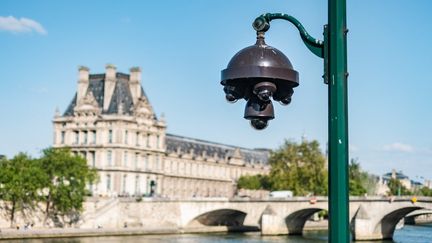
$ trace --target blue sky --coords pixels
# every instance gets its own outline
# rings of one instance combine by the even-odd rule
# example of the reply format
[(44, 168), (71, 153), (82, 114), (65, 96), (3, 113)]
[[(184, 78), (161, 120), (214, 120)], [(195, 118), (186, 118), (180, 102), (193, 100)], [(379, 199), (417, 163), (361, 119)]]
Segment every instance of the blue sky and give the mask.
[[(91, 73), (102, 73), (106, 63), (114, 63), (120, 72), (128, 72), (131, 66), (140, 66), (143, 71), (143, 86), (157, 114), (164, 113), (168, 124), (168, 132), (181, 135), (245, 147), (278, 148), (285, 139), (300, 140), (303, 134), (309, 139), (318, 139), (324, 150), (327, 139), (327, 90), (322, 80), (322, 60), (310, 53), (303, 45), (295, 28), (287, 22), (274, 21), (266, 37), (267, 43), (283, 51), (289, 58), (300, 75), (300, 86), (296, 88), (292, 104), (286, 107), (275, 104), (276, 117), (264, 131), (254, 131), (243, 117), (245, 101), (229, 104), (225, 102), (220, 79), (220, 70), (225, 68), (229, 60), (238, 50), (254, 43), (255, 37), (251, 24), (255, 17), (266, 12), (281, 12), (291, 14), (300, 20), (313, 37), (322, 39), (322, 27), (327, 21), (327, 1), (278, 1), (236, 0), (202, 1), (196, 0), (166, 1), (10, 1), (0, 1), (0, 44), (1, 48), (0, 69), (0, 107), (2, 114), (0, 130), (0, 154), (11, 156), (22, 150), (36, 156), (41, 150), (51, 145), (53, 134), (51, 122), (56, 106), (63, 112), (76, 91), (77, 65), (89, 66)], [(402, 171), (414, 179), (422, 177), (432, 179), (432, 77), (429, 72), (432, 66), (431, 1), (388, 1), (365, 0), (361, 1), (348, 1), (348, 40), (350, 156), (358, 159), (364, 169), (377, 174), (382, 174), (394, 168)]]

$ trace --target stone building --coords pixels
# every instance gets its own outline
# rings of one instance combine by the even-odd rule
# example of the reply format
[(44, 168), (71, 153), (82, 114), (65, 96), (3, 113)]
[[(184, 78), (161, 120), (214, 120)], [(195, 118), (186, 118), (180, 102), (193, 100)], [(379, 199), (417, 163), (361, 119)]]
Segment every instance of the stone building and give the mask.
[(109, 196), (131, 196), (136, 195), (159, 196), (174, 198), (203, 197), (232, 197), (235, 193), (235, 182), (241, 175), (266, 173), (270, 170), (267, 163), (269, 151), (261, 149), (248, 149), (170, 134), (166, 133), (166, 122), (163, 117), (157, 117), (141, 85), (141, 69), (136, 67), (131, 68), (129, 74), (117, 72), (115, 65), (107, 65), (104, 74), (90, 74), (88, 67), (79, 67), (77, 91), (70, 104), (62, 115), (57, 111), (53, 120), (54, 130), (54, 147), (70, 147), (74, 153), (85, 157), (90, 165), (99, 171), (100, 181), (95, 185), (89, 185), (89, 189), (96, 195)]

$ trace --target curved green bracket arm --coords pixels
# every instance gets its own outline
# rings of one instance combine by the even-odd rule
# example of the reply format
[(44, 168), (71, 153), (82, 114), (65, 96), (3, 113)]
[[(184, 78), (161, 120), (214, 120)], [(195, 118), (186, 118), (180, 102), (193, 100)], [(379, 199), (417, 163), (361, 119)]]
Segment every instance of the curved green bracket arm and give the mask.
[(254, 29), (258, 32), (266, 32), (270, 27), (270, 21), (276, 19), (281, 19), (286, 20), (292, 23), (299, 31), (301, 37), (304, 43), (309, 50), (314, 54), (319, 57), (324, 58), (324, 42), (320, 40), (316, 39), (309, 35), (304, 27), (297, 19), (290, 15), (279, 13), (267, 13), (257, 17), (253, 23)]

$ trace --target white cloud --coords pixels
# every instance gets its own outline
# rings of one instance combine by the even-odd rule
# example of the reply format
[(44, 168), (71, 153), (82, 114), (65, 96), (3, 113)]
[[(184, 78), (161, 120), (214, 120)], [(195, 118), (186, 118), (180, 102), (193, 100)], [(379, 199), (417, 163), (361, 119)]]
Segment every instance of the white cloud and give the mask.
[(382, 149), (385, 151), (392, 152), (402, 152), (409, 153), (414, 152), (414, 148), (410, 145), (397, 142), (387, 145), (384, 145)]
[(20, 18), (18, 19), (12, 16), (5, 17), (1, 16), (0, 17), (0, 30), (7, 31), (15, 33), (19, 33), (32, 32), (34, 31), (40, 34), (47, 34), (47, 32), (40, 23), (31, 19), (25, 18)]

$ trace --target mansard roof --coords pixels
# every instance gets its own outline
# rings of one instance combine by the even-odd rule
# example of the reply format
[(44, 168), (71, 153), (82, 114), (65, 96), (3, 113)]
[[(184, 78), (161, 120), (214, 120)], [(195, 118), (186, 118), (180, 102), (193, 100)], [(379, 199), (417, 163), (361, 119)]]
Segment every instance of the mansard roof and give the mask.
[[(131, 75), (118, 72), (116, 75), (115, 86), (113, 94), (109, 105), (107, 110), (103, 110), (104, 98), (104, 90), (105, 74), (89, 74), (89, 85), (86, 93), (92, 92), (94, 97), (97, 102), (102, 114), (118, 114), (120, 109), (122, 110), (122, 114), (132, 115), (134, 106), (133, 101), (128, 82)], [(77, 103), (77, 94), (75, 93), (74, 97), (70, 103), (63, 116), (73, 116), (75, 107)], [(141, 96), (146, 98), (148, 101), (148, 99), (142, 87), (141, 88)]]
[(268, 159), (270, 150), (264, 149), (250, 149), (244, 148), (218, 143), (203, 140), (175, 135), (171, 134), (166, 134), (166, 153), (177, 153), (179, 150), (183, 153), (193, 153), (196, 157), (201, 156), (205, 153), (206, 156), (211, 157), (217, 156), (219, 158), (224, 159), (233, 157), (238, 156), (239, 151), (242, 159), (247, 163), (256, 164), (254, 163), (263, 164), (268, 164)]
[(395, 179), (401, 180), (405, 179), (409, 179), (409, 177), (401, 172), (399, 170), (399, 172), (390, 172), (383, 175), (382, 178), (385, 179), (390, 180), (392, 178), (393, 174), (394, 173), (395, 175)]

